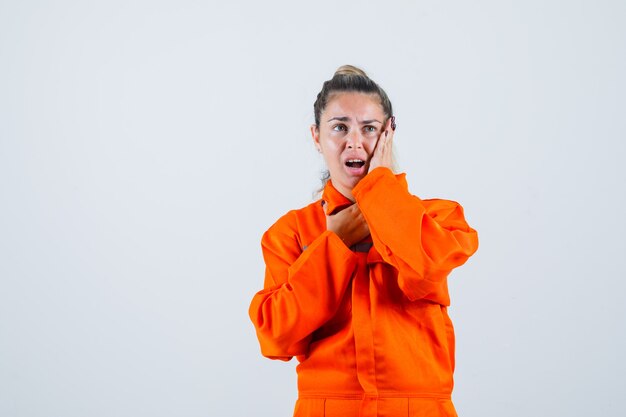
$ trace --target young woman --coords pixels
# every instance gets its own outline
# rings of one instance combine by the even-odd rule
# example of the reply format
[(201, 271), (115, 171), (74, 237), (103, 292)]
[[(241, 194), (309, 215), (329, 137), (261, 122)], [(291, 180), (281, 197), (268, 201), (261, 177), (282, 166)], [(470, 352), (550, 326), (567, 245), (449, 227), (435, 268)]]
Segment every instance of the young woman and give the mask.
[(391, 104), (385, 92), (360, 69), (344, 65), (325, 83), (314, 104), (315, 122), (311, 129), (314, 144), (324, 157), (328, 172), (321, 199), (303, 208), (287, 212), (262, 237), (262, 246), (266, 269), (264, 288), (253, 297), (249, 312), (257, 333), (263, 355), (272, 359), (290, 360), (295, 355), (300, 363), (297, 368), (299, 396), (294, 417), (409, 416), (457, 416), (451, 401), (454, 364), (454, 332), (446, 310), (449, 303), (447, 277), (452, 269), (463, 264), (478, 248), (477, 234), (465, 221), (462, 207), (455, 202), (437, 199), (423, 200), (409, 193), (404, 174), (393, 174), (392, 143), (396, 126)]

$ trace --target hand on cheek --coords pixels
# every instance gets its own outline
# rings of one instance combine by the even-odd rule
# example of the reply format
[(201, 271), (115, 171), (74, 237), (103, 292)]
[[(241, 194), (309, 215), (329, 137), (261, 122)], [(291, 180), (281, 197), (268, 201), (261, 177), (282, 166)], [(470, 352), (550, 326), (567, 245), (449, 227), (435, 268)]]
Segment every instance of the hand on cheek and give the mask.
[(379, 138), (374, 149), (370, 163), (368, 173), (378, 167), (386, 167), (392, 170), (393, 163), (392, 146), (395, 127), (395, 117), (393, 116), (388, 119), (384, 129)]

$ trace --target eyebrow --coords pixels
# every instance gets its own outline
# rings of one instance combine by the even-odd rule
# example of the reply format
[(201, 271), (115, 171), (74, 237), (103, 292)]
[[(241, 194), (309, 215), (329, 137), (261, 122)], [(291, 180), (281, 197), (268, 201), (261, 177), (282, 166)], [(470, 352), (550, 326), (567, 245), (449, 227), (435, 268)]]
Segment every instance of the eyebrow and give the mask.
[[(350, 117), (344, 116), (338, 116), (327, 120), (327, 122), (330, 122), (335, 120), (343, 122), (351, 121)], [(375, 119), (371, 119), (369, 120), (364, 120), (359, 123), (364, 124), (378, 123), (382, 124), (383, 123)]]

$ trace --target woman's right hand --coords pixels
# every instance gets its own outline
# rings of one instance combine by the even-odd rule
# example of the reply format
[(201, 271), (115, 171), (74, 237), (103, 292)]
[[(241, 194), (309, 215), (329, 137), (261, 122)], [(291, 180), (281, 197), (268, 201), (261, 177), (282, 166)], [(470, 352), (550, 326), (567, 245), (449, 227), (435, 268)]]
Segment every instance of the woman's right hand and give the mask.
[[(330, 215), (326, 214), (326, 220), (327, 230), (334, 232), (343, 241), (345, 245), (349, 247), (359, 242), (365, 238), (370, 234), (369, 228), (357, 204), (354, 204), (335, 214)], [(326, 204), (323, 203), (324, 212), (326, 213)]]

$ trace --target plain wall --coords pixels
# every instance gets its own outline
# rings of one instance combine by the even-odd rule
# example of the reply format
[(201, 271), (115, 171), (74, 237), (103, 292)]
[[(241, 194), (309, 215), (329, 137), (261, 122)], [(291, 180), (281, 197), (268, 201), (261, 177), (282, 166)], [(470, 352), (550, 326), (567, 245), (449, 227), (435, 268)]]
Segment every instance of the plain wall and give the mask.
[(454, 400), (460, 416), (623, 416), (624, 336), (625, 227), (626, 85), (626, 3), (622, 1), (320, 1), (310, 2), (118, 1), (0, 1), (0, 415), (9, 417), (188, 416), (289, 416), (296, 398), (294, 364), (263, 359), (247, 311), (252, 295), (262, 287), (264, 270), (259, 243), (262, 233), (283, 213), (311, 202), (323, 164), (311, 142), (312, 105), (322, 84), (343, 63), (359, 65), (387, 90), (399, 121), (395, 138), (400, 164), (415, 195), (459, 200), (481, 239), (478, 254), (450, 276), (451, 312), (457, 334), (457, 366)]

